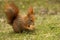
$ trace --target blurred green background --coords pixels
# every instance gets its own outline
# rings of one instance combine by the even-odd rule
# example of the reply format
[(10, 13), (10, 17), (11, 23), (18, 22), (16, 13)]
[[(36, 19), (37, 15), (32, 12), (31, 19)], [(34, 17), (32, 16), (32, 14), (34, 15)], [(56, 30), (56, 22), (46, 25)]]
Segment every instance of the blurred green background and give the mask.
[(14, 33), (12, 28), (13, 27), (8, 24), (7, 23), (6, 16), (4, 12), (4, 7), (5, 3), (4, 0), (0, 0), (0, 40), (60, 40), (60, 0), (12, 0), (8, 0), (9, 3), (12, 1), (16, 4), (16, 7), (17, 5), (20, 11), (19, 13), (22, 14), (27, 14), (27, 9), (28, 11), (29, 6), (33, 6), (34, 11), (35, 15), (36, 19), (35, 17), (35, 26), (36, 30), (33, 32), (28, 32), (30, 33), (25, 32), (21, 33)]

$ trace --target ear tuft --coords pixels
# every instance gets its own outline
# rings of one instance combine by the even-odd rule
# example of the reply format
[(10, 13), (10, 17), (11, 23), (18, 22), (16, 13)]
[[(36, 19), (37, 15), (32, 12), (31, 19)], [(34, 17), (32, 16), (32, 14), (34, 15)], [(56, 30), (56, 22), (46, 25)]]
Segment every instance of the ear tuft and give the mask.
[(33, 7), (31, 5), (28, 9), (28, 13), (33, 13)]

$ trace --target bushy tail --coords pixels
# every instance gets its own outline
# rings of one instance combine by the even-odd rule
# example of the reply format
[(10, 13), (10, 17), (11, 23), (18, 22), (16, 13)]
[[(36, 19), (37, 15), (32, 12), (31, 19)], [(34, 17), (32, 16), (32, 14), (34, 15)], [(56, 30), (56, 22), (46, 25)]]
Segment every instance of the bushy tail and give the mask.
[(13, 2), (9, 3), (5, 1), (5, 11), (8, 21), (9, 24), (12, 24), (15, 18), (18, 16), (19, 10), (18, 8)]

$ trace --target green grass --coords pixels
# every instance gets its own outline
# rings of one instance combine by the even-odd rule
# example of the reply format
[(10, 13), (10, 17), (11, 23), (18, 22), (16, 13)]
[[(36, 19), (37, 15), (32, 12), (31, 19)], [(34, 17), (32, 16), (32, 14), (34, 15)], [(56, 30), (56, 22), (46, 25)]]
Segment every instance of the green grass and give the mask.
[[(6, 18), (4, 14), (4, 9), (3, 11), (4, 7), (4, 1), (1, 1), (0, 4), (1, 5), (0, 8), (0, 20), (1, 18), (0, 23), (0, 40), (60, 40), (60, 14), (54, 15), (40, 15), (39, 13), (39, 9), (42, 5), (44, 8), (48, 8), (49, 10), (54, 8), (58, 8), (54, 10), (58, 10), (59, 12), (60, 8), (60, 4), (59, 3), (53, 4), (55, 3), (48, 3), (49, 1), (48, 2), (43, 0), (35, 0), (37, 1), (33, 0), (30, 1), (28, 0), (23, 1), (25, 0), (16, 0), (14, 1), (16, 4), (19, 8), (21, 12), (22, 14), (23, 12), (23, 14), (27, 12), (28, 7), (32, 5), (34, 9), (35, 14), (36, 12), (35, 18), (36, 16), (35, 25), (35, 29), (36, 27), (35, 31), (31, 32), (15, 33), (14, 32), (12, 28), (12, 26), (8, 25), (6, 21), (8, 21), (4, 18)], [(17, 4), (18, 4), (19, 5), (17, 5)]]
[[(6, 23), (5, 24), (4, 23), (0, 23), (0, 40), (59, 40), (60, 39), (60, 15), (50, 15), (50, 16), (44, 16), (43, 18), (42, 16), (37, 16), (36, 21), (35, 21), (35, 27), (37, 28), (35, 30), (34, 32), (23, 32), (23, 33), (14, 33), (12, 27), (10, 26)], [(4, 25), (3, 25), (4, 24)]]

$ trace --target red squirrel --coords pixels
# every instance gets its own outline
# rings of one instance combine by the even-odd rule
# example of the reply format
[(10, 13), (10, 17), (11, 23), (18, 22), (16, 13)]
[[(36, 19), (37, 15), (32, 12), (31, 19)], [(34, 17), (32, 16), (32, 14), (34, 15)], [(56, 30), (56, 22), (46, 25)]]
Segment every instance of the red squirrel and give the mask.
[(12, 27), (14, 31), (15, 32), (20, 33), (18, 32), (23, 32), (25, 30), (34, 30), (35, 26), (34, 28), (34, 19), (35, 21), (34, 16), (33, 8), (31, 6), (28, 10), (28, 14), (24, 17), (20, 16), (22, 15), (18, 15), (19, 13), (19, 8), (13, 3), (9, 3), (11, 4), (7, 3), (5, 6), (5, 13), (7, 17), (7, 20), (10, 25), (12, 25)]

